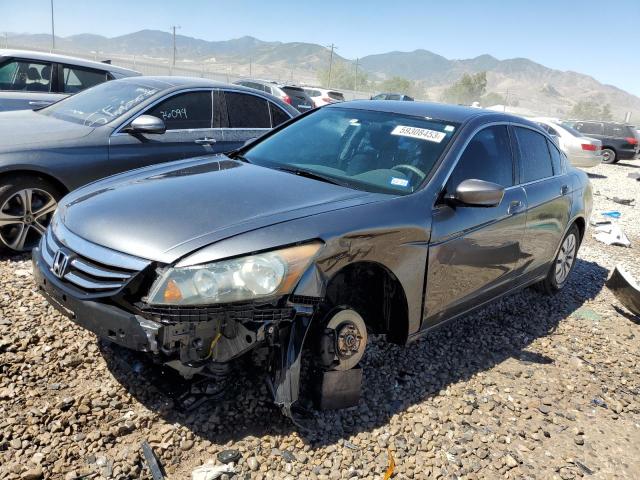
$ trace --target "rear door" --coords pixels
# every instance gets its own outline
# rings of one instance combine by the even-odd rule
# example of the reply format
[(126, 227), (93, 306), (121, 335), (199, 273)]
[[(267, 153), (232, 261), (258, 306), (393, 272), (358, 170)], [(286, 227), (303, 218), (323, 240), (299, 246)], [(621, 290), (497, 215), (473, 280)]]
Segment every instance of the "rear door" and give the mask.
[(224, 151), (229, 151), (243, 146), (246, 141), (259, 137), (272, 128), (272, 124), (275, 125), (284, 122), (283, 114), (287, 119), (291, 116), (262, 96), (247, 92), (229, 91), (222, 91), (222, 99), (227, 116), (223, 116), (223, 125)]
[(142, 114), (155, 116), (165, 121), (166, 129), (165, 134), (131, 134), (119, 131), (110, 136), (109, 153), (114, 172), (169, 161), (217, 153), (224, 150), (222, 129), (213, 127), (214, 119), (220, 116), (219, 107), (214, 110), (214, 91), (210, 89), (194, 89), (187, 91), (175, 92), (171, 93), (128, 121), (120, 130), (128, 125), (133, 119)]
[(523, 187), (517, 186), (515, 165), (507, 124), (500, 124), (486, 127), (475, 134), (463, 152), (447, 182), (442, 196), (453, 192), (462, 181), (472, 179), (491, 181), (505, 187), (504, 197), (499, 205), (491, 208), (450, 204), (443, 200), (435, 208), (432, 215), (432, 230), (429, 251), (425, 301), (424, 326), (429, 327), (445, 319), (463, 312), (506, 291), (517, 274), (515, 270), (521, 257), (526, 215), (526, 198)]
[(0, 59), (0, 111), (28, 109), (36, 109), (50, 104), (66, 96), (57, 94), (54, 87), (55, 79), (55, 65), (50, 62), (16, 58)]
[(560, 152), (554, 143), (546, 138), (543, 134), (529, 127), (513, 125), (513, 130), (519, 162), (520, 182), (526, 193), (527, 203), (525, 236), (522, 243), (523, 255), (517, 268), (523, 276), (523, 281), (539, 276), (546, 272), (555, 255), (568, 223), (571, 209), (571, 180), (567, 172)]

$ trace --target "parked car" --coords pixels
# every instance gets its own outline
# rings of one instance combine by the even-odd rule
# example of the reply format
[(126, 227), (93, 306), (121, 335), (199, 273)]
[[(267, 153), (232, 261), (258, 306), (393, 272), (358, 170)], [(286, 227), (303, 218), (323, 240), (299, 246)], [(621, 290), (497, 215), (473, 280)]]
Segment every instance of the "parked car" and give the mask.
[(133, 77), (104, 83), (37, 111), (24, 110), (0, 113), (0, 244), (17, 251), (28, 250), (34, 246), (45, 229), (59, 199), (73, 189), (100, 178), (131, 169), (168, 161), (232, 150), (299, 114), (295, 109), (275, 98), (247, 88), (200, 79), (173, 77)]
[(96, 62), (74, 57), (32, 51), (0, 49), (0, 111), (31, 109), (41, 108), (85, 89), (110, 80), (140, 75), (139, 72), (102, 62)]
[(626, 124), (613, 122), (589, 121), (568, 121), (562, 123), (574, 128), (580, 132), (591, 137), (598, 139), (602, 142), (602, 150), (603, 162), (609, 164), (616, 163), (620, 160), (627, 160), (635, 158), (639, 150), (639, 142), (633, 129)]
[(314, 106), (313, 101), (301, 87), (260, 80), (240, 80), (234, 83), (236, 84), (271, 94), (297, 109), (298, 111), (303, 112), (311, 110)]
[(300, 116), (230, 155), (218, 155), (141, 169), (105, 179), (71, 193), (62, 200), (45, 238), (33, 253), (35, 282), (39, 291), (74, 322), (126, 348), (148, 352), (188, 377), (202, 372), (213, 376), (253, 353), (264, 362), (275, 401), (288, 416), (298, 396), (301, 350), (305, 342), (323, 375), (335, 374), (343, 386), (365, 353), (368, 333), (385, 334), (389, 341), (405, 345), (437, 326), (525, 286), (536, 284), (550, 294), (566, 286), (592, 209), (591, 187), (586, 173), (572, 167), (546, 132), (524, 118), (478, 109), (418, 102), (356, 101), (329, 105)]
[(560, 148), (566, 155), (573, 166), (581, 168), (588, 168), (596, 166), (602, 162), (602, 141), (588, 137), (570, 126), (554, 119), (540, 118), (533, 119), (544, 130), (556, 140)]
[(313, 102), (315, 107), (318, 107), (332, 103), (341, 102), (345, 101), (344, 95), (340, 92), (316, 87), (303, 87), (305, 92), (309, 95)]
[(371, 100), (391, 100), (410, 101), (414, 101), (414, 98), (404, 94), (396, 93), (381, 93), (371, 97)]

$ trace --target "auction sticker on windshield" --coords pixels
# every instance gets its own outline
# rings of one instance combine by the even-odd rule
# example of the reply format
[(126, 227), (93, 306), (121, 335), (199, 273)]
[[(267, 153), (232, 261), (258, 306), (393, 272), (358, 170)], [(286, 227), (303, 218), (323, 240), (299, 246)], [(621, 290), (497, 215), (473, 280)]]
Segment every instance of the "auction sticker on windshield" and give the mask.
[(393, 130), (391, 133), (392, 135), (396, 135), (424, 140), (439, 143), (446, 137), (446, 133), (422, 128), (398, 125)]

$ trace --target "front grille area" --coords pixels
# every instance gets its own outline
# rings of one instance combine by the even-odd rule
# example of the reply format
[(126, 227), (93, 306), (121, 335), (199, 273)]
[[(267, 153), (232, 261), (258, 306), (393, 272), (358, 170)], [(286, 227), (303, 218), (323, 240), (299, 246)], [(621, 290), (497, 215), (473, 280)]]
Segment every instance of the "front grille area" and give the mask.
[[(118, 252), (113, 252), (102, 247), (86, 248), (92, 252), (76, 251), (72, 248), (82, 242), (87, 245), (93, 245), (75, 237), (74, 241), (64, 243), (57, 238), (50, 227), (41, 243), (41, 255), (48, 268), (66, 284), (83, 293), (103, 296), (113, 294), (125, 286), (145, 265), (134, 257), (129, 258)], [(63, 252), (66, 257), (66, 262), (62, 271), (55, 271), (54, 265), (57, 252)], [(67, 231), (65, 237), (69, 238), (71, 232)]]
[(193, 322), (215, 320), (232, 320), (242, 322), (256, 321), (259, 322), (273, 322), (284, 321), (293, 319), (295, 312), (294, 308), (290, 307), (274, 308), (271, 304), (262, 306), (253, 304), (239, 304), (237, 305), (197, 306), (182, 306), (178, 307), (170, 306), (158, 306), (142, 305), (141, 310), (145, 316), (166, 321), (175, 322)]

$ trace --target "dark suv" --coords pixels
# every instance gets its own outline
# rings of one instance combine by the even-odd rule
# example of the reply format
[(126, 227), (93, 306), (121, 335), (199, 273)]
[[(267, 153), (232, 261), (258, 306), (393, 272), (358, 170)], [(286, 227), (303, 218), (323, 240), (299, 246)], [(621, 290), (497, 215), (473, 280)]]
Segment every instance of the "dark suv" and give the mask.
[(602, 152), (603, 162), (611, 164), (623, 160), (627, 160), (634, 159), (638, 153), (639, 149), (639, 143), (634, 130), (631, 126), (621, 123), (593, 121), (571, 121), (566, 123), (587, 136), (602, 140)]

